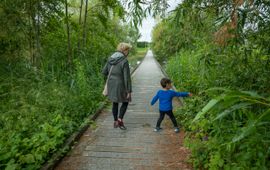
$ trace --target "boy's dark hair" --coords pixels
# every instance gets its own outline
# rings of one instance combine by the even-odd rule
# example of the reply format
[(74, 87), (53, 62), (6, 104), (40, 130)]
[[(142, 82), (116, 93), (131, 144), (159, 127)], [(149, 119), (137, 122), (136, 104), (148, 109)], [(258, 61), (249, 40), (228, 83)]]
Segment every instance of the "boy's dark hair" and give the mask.
[(171, 84), (171, 80), (167, 78), (162, 78), (160, 82), (161, 86), (164, 88), (165, 88), (167, 84)]

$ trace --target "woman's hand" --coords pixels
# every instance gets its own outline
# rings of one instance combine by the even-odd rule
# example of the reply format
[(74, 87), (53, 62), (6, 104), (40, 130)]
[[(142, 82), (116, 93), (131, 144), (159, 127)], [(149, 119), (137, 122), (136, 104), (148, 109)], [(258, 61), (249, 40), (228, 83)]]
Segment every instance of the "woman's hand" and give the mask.
[(130, 102), (131, 100), (131, 93), (128, 93), (127, 96), (127, 98)]

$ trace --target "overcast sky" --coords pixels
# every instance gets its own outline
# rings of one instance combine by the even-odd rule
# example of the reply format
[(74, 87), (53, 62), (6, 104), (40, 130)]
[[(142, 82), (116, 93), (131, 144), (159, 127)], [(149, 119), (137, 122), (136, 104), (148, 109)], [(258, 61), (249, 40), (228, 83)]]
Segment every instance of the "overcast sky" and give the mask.
[[(143, 26), (139, 27), (140, 33), (142, 35), (140, 39), (138, 40), (141, 41), (146, 41), (150, 42), (151, 40), (151, 32), (156, 23), (155, 22), (154, 18), (150, 17), (149, 17), (145, 19), (144, 19), (142, 23), (142, 25)], [(170, 6), (168, 9), (168, 11), (174, 10), (177, 5), (182, 1), (180, 0), (169, 0), (168, 2)]]

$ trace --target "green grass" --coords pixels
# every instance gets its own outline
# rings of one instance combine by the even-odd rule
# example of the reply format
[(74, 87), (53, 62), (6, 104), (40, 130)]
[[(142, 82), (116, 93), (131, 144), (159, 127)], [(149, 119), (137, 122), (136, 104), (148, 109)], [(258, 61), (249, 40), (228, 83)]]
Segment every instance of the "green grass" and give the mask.
[(129, 56), (128, 59), (129, 62), (131, 66), (131, 71), (136, 68), (137, 64), (138, 61), (142, 62), (142, 61), (144, 58), (148, 49), (149, 48), (137, 48), (137, 52), (136, 53)]

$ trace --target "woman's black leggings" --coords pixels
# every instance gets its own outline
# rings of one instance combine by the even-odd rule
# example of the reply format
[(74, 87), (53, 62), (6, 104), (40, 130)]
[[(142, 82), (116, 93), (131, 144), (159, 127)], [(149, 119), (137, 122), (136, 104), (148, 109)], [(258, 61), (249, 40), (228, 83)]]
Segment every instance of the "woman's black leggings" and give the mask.
[(174, 127), (178, 127), (177, 122), (174, 115), (173, 114), (172, 110), (168, 111), (160, 111), (160, 116), (157, 122), (156, 127), (160, 127), (160, 125), (164, 118), (165, 114), (167, 114), (170, 118), (172, 122), (174, 125)]
[[(123, 119), (124, 116), (126, 112), (128, 106), (128, 102), (123, 102), (121, 106), (120, 111), (119, 118), (122, 119)], [(114, 121), (117, 121), (118, 119), (118, 107), (119, 103), (113, 102), (112, 112), (114, 117)]]

